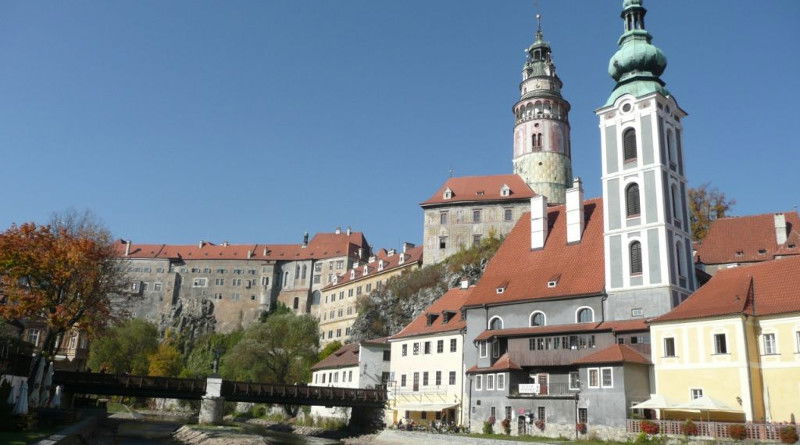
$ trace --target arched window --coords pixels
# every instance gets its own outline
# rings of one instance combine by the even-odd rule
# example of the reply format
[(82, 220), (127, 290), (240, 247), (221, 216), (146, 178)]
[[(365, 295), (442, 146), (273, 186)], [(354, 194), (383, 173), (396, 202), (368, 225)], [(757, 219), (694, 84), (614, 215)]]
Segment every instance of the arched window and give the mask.
[(531, 314), (530, 319), (530, 326), (534, 327), (537, 326), (544, 326), (546, 323), (546, 318), (544, 313), (540, 311), (536, 311)]
[(681, 277), (685, 277), (684, 269), (683, 254), (682, 247), (680, 241), (678, 241), (675, 246), (677, 267), (678, 271), (678, 275)]
[(503, 322), (501, 318), (496, 316), (492, 318), (491, 318), (489, 322), (489, 328), (490, 330), (494, 330), (503, 329)]
[(638, 184), (633, 183), (626, 187), (625, 191), (626, 207), (626, 216), (631, 217), (640, 216), (640, 197)]
[(295, 297), (293, 301), (293, 309), (297, 310), (299, 307), (299, 297)]
[(636, 131), (632, 128), (628, 128), (623, 134), (623, 153), (625, 162), (633, 161), (637, 159)]
[(630, 270), (630, 274), (633, 275), (642, 274), (642, 261), (641, 244), (639, 241), (635, 241), (630, 244), (629, 249)]
[(534, 149), (540, 149), (542, 145), (542, 135), (541, 133), (537, 133), (532, 135), (532, 144)]
[(675, 147), (674, 134), (672, 129), (667, 129), (667, 147), (668, 155), (671, 167), (674, 169), (676, 161), (677, 156), (675, 151)]
[(581, 307), (576, 312), (576, 322), (581, 323), (593, 322), (594, 318), (593, 309), (586, 307)]
[(677, 197), (679, 197), (677, 187), (674, 183), (671, 187), (671, 196), (672, 200), (673, 218), (680, 220), (680, 211), (679, 213), (680, 203)]

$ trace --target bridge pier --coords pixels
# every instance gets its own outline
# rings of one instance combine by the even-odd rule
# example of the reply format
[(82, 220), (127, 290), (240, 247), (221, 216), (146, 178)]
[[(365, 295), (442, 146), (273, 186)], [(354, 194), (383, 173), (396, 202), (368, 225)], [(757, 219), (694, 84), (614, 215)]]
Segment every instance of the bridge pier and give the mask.
[(351, 411), (350, 420), (348, 425), (352, 430), (364, 433), (370, 433), (382, 429), (384, 416), (384, 406), (352, 406)]
[(217, 377), (209, 377), (206, 381), (206, 394), (202, 397), (198, 420), (198, 424), (207, 424), (218, 425), (222, 424), (224, 413), (224, 405), (225, 399), (221, 396), (222, 379)]

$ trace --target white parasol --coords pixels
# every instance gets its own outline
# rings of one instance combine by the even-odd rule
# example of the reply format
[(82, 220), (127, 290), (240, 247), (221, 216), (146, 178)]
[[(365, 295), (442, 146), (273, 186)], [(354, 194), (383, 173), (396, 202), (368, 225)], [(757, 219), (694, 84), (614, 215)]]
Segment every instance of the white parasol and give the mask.
[(19, 393), (13, 410), (13, 414), (18, 415), (22, 415), (27, 414), (28, 410), (28, 399), (27, 395), (28, 387), (27, 380), (24, 380), (20, 387)]
[(57, 385), (53, 396), (50, 402), (50, 407), (53, 408), (59, 408), (61, 403), (61, 398), (63, 390), (63, 389), (61, 385)]

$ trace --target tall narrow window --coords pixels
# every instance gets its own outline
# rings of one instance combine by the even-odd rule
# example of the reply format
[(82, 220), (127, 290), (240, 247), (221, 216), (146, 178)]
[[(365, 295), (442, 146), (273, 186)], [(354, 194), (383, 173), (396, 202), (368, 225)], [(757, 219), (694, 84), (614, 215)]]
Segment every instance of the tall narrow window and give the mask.
[(664, 357), (675, 357), (675, 345), (674, 338), (672, 337), (666, 337), (668, 338), (664, 338)]
[(499, 317), (495, 317), (490, 320), (489, 325), (489, 329), (493, 330), (502, 329), (503, 327), (503, 321)]
[(627, 187), (625, 191), (626, 207), (626, 217), (635, 217), (640, 215), (640, 197), (638, 184), (632, 183)]
[(299, 307), (299, 298), (297, 297), (295, 297), (293, 301), (293, 309), (297, 310)]
[(632, 128), (628, 128), (623, 134), (623, 153), (625, 162), (635, 161), (637, 158), (636, 131)]
[(670, 191), (672, 202), (672, 208), (673, 216), (676, 221), (676, 225), (680, 225), (680, 218), (681, 212), (679, 211), (680, 207), (679, 194), (678, 195), (677, 185), (673, 184)]
[(630, 263), (630, 275), (637, 275), (642, 273), (642, 261), (641, 244), (639, 241), (635, 241), (630, 244), (629, 250), (630, 249), (629, 255)]
[(773, 354), (777, 354), (776, 338), (774, 333), (768, 333), (763, 335), (763, 354), (768, 355)]
[(685, 270), (683, 256), (683, 250), (680, 242), (676, 242), (676, 260), (679, 277), (685, 277)]
[(576, 322), (580, 323), (593, 322), (593, 309), (585, 307), (578, 310), (576, 317)]
[(448, 218), (448, 212), (444, 211), (442, 212), (440, 212), (440, 224), (444, 225), (447, 224)]
[(545, 320), (544, 313), (540, 312), (536, 312), (531, 315), (530, 324), (530, 326), (544, 326), (545, 324)]
[(723, 334), (714, 334), (715, 354), (727, 354), (727, 347), (726, 336), (723, 332)]

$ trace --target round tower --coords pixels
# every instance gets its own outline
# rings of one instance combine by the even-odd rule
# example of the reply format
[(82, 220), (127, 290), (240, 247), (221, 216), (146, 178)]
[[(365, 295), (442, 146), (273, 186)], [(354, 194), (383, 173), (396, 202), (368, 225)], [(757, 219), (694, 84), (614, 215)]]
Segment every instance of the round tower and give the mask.
[(534, 43), (526, 50), (527, 58), (523, 67), (520, 88), (521, 99), (514, 105), (513, 110), (515, 117), (513, 162), (514, 170), (536, 193), (546, 196), (550, 203), (561, 204), (565, 202), (566, 189), (572, 185), (572, 177), (569, 114), (570, 105), (561, 95), (562, 82), (557, 75), (549, 43), (544, 40), (541, 25), (541, 16), (537, 14), (538, 25)]

